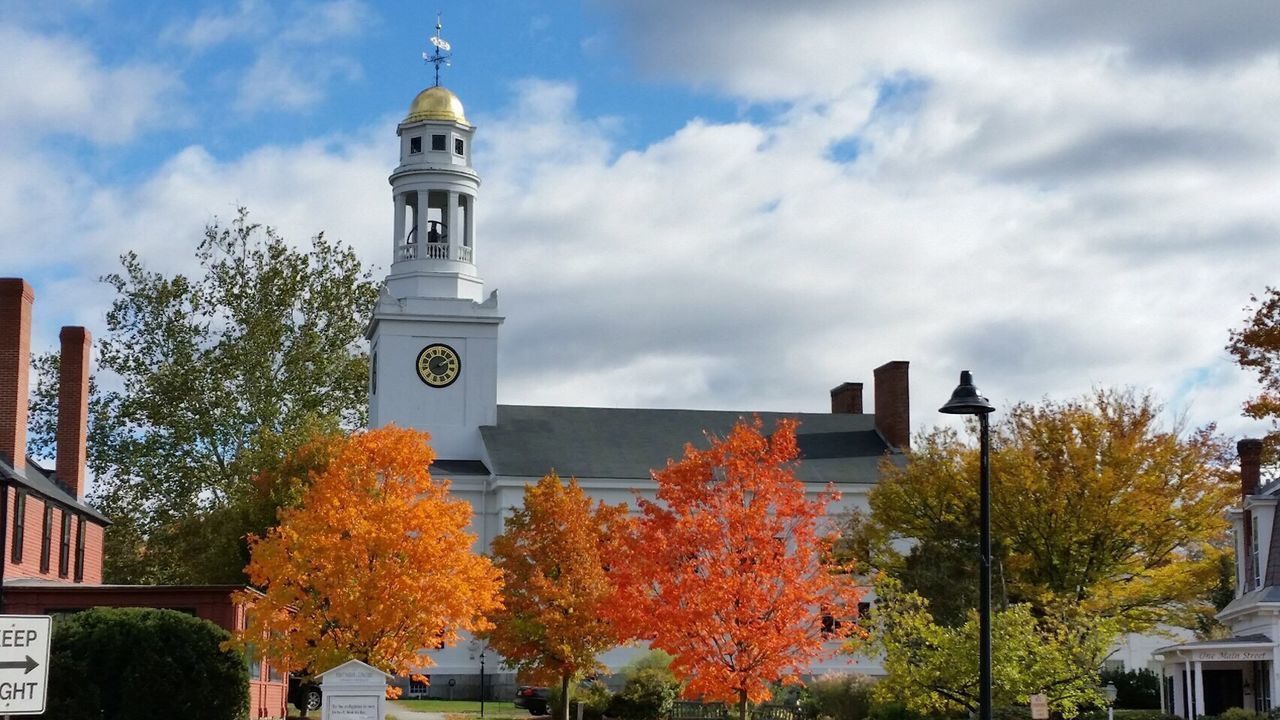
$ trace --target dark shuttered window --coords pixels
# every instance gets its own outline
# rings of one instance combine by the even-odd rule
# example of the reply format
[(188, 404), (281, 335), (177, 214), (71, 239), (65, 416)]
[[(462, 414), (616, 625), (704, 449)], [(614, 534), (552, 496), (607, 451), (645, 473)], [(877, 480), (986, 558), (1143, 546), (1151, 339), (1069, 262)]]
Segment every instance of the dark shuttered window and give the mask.
[(53, 529), (53, 507), (46, 502), (44, 508), (40, 562), (40, 573), (48, 573), (50, 568), (50, 558), (51, 544)]
[(78, 583), (83, 581), (84, 571), (85, 547), (85, 535), (86, 523), (83, 516), (78, 516), (77, 521), (75, 548), (74, 581)]
[(27, 493), (21, 491), (16, 491), (14, 501), (14, 511), (11, 557), (12, 563), (19, 564), (23, 561), (24, 547), (25, 523)]
[(72, 515), (64, 510), (61, 514), (60, 532), (59, 553), (58, 575), (64, 578), (68, 576), (70, 568)]

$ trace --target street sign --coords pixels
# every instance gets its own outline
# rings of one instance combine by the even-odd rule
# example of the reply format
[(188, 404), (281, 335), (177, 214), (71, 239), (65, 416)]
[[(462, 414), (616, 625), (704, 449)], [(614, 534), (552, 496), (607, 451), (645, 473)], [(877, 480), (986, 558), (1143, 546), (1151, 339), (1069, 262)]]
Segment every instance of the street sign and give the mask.
[(51, 616), (0, 615), (0, 715), (41, 714), (45, 711), (51, 628)]
[(1029, 697), (1032, 720), (1047, 720), (1049, 717), (1048, 700), (1046, 695), (1042, 694), (1036, 694)]

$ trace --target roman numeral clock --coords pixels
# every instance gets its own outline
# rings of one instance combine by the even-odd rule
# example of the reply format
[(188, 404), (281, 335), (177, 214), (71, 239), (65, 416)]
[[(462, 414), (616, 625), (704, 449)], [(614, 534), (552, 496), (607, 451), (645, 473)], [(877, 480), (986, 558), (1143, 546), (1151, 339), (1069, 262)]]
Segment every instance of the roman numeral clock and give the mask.
[(442, 343), (434, 343), (423, 348), (417, 357), (416, 366), (418, 377), (429, 386), (435, 388), (443, 388), (452, 384), (458, 379), (461, 369), (461, 361), (457, 352), (451, 347)]

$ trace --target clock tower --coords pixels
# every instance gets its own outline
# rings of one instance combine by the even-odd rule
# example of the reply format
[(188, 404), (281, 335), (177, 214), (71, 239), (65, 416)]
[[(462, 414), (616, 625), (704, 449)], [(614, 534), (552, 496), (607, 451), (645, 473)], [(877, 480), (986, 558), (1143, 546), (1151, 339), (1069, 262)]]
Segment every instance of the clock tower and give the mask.
[[(497, 337), (502, 318), (498, 313), (496, 290), (487, 295), (476, 266), (476, 202), (480, 181), (471, 163), (474, 127), (467, 122), (461, 100), (440, 84), (419, 92), (398, 129), (401, 161), (390, 177), (394, 212), (390, 271), (383, 284), (367, 334), (370, 341), (369, 418), (370, 428), (392, 423), (429, 432), (433, 449), (441, 460), (483, 460), (480, 426), (496, 424)], [(448, 46), (437, 35), (434, 39), (437, 59)]]

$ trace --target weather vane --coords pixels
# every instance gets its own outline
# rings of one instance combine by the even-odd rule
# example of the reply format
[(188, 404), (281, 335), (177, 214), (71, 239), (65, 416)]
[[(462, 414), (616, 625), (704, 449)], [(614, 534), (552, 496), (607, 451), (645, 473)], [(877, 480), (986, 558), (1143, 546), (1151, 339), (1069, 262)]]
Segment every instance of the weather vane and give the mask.
[(440, 86), (440, 68), (442, 64), (446, 67), (450, 66), (449, 60), (451, 56), (451, 45), (439, 35), (442, 28), (441, 17), (438, 12), (437, 16), (436, 31), (434, 36), (429, 37), (429, 41), (435, 48), (433, 53), (423, 53), (422, 57), (425, 61), (433, 64), (435, 72), (435, 86)]

